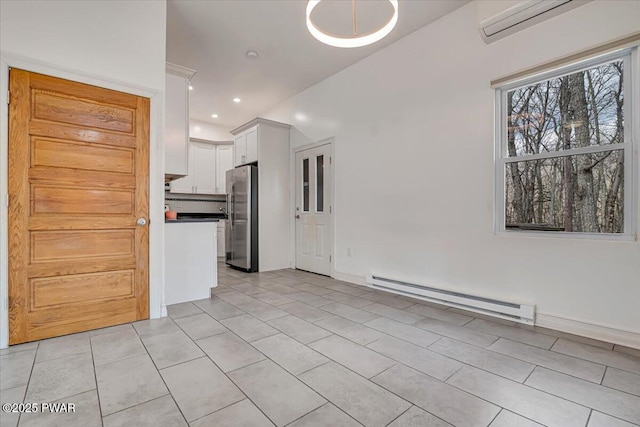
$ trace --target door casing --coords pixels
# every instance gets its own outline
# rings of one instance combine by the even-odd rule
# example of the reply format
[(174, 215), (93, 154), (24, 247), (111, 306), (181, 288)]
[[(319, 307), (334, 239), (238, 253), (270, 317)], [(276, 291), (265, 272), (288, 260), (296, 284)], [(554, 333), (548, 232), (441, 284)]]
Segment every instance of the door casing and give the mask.
[(108, 77), (83, 74), (75, 70), (65, 69), (55, 64), (44, 63), (35, 59), (27, 58), (0, 52), (0, 234), (0, 348), (8, 348), (8, 325), (9, 321), (8, 304), (8, 210), (7, 205), (8, 195), (8, 108), (9, 68), (14, 67), (29, 71), (132, 94), (150, 99), (149, 198), (149, 318), (158, 318), (168, 315), (163, 301), (164, 271), (164, 148), (163, 141), (164, 99), (163, 91), (135, 85), (128, 85), (116, 80), (109, 80)]

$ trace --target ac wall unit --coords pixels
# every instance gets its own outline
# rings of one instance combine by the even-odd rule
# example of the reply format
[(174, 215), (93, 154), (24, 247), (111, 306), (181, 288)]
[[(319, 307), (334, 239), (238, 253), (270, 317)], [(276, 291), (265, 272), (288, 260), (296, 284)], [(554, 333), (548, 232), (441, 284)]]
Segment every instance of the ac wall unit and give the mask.
[(531, 26), (584, 4), (592, 0), (528, 0), (520, 2), (498, 14), (493, 17), (481, 22), (479, 27), (479, 31), (484, 41), (488, 44)]

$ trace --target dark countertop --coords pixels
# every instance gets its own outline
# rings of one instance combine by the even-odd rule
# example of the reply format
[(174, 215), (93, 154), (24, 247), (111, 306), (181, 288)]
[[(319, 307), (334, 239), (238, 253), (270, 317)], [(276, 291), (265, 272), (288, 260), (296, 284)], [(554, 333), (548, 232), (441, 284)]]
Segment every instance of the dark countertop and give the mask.
[(165, 224), (170, 223), (192, 223), (213, 222), (218, 222), (222, 219), (225, 219), (223, 218), (179, 218), (175, 220), (173, 220), (165, 219)]
[(176, 220), (165, 219), (165, 223), (189, 223), (212, 222), (218, 222), (222, 220), (226, 219), (224, 213), (204, 213), (182, 212), (178, 212)]

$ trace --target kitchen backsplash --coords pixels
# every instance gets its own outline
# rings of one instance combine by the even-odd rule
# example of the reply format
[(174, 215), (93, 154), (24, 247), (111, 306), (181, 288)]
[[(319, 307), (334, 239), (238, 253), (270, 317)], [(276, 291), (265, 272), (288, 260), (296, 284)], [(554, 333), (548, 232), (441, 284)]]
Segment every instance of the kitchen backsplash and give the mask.
[(208, 195), (188, 194), (177, 194), (166, 191), (165, 194), (165, 209), (176, 211), (179, 213), (219, 213), (221, 208), (226, 208), (226, 195), (218, 195), (212, 196)]

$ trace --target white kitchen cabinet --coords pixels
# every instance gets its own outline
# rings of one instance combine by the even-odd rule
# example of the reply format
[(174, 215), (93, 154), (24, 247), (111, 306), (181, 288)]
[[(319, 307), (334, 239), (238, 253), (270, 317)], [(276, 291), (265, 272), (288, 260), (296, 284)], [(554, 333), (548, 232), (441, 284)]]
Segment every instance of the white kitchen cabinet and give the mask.
[(192, 143), (194, 150), (194, 155), (193, 159), (195, 164), (194, 173), (194, 194), (218, 194), (216, 182), (217, 175), (216, 170), (216, 146), (212, 144), (196, 143)]
[[(194, 172), (195, 168), (195, 162), (189, 161), (187, 173), (183, 178), (176, 179), (170, 182), (170, 193), (193, 193), (195, 185), (195, 176)], [(192, 160), (194, 155), (193, 153), (195, 149), (192, 144), (188, 144), (188, 157)]]
[(216, 178), (217, 194), (226, 194), (226, 172), (234, 167), (234, 149), (233, 145), (216, 145), (216, 170), (217, 176)]
[(189, 144), (189, 166), (187, 176), (175, 180), (170, 183), (170, 193), (197, 194), (225, 194), (225, 172), (233, 167), (233, 145), (219, 145), (210, 143), (206, 143), (192, 140)]
[(165, 176), (170, 179), (188, 175), (188, 146), (189, 134), (188, 111), (189, 81), (196, 71), (167, 62), (166, 68), (165, 91)]
[(208, 298), (210, 297), (211, 288), (217, 286), (217, 226), (215, 222), (202, 222), (186, 223), (174, 222), (165, 224), (165, 304), (168, 305)]
[(256, 126), (245, 131), (246, 139), (246, 159), (245, 163), (250, 163), (258, 161), (258, 142), (259, 128), (260, 127)]
[(225, 250), (225, 220), (220, 220), (217, 224), (217, 254), (218, 258), (225, 258), (226, 253)]
[(237, 166), (244, 164), (244, 161), (246, 157), (246, 135), (243, 133), (235, 136), (234, 143), (234, 165)]
[(259, 128), (257, 125), (242, 131), (235, 136), (234, 144), (235, 154), (235, 166), (237, 166), (252, 163), (258, 161), (258, 152)]
[(236, 166), (257, 161), (258, 165), (258, 247), (259, 267), (260, 271), (276, 270), (290, 267), (290, 238), (292, 215), (290, 200), (290, 125), (260, 118), (257, 118), (231, 131), (235, 138), (236, 143), (240, 142), (240, 148), (244, 147), (244, 154), (235, 153)]

